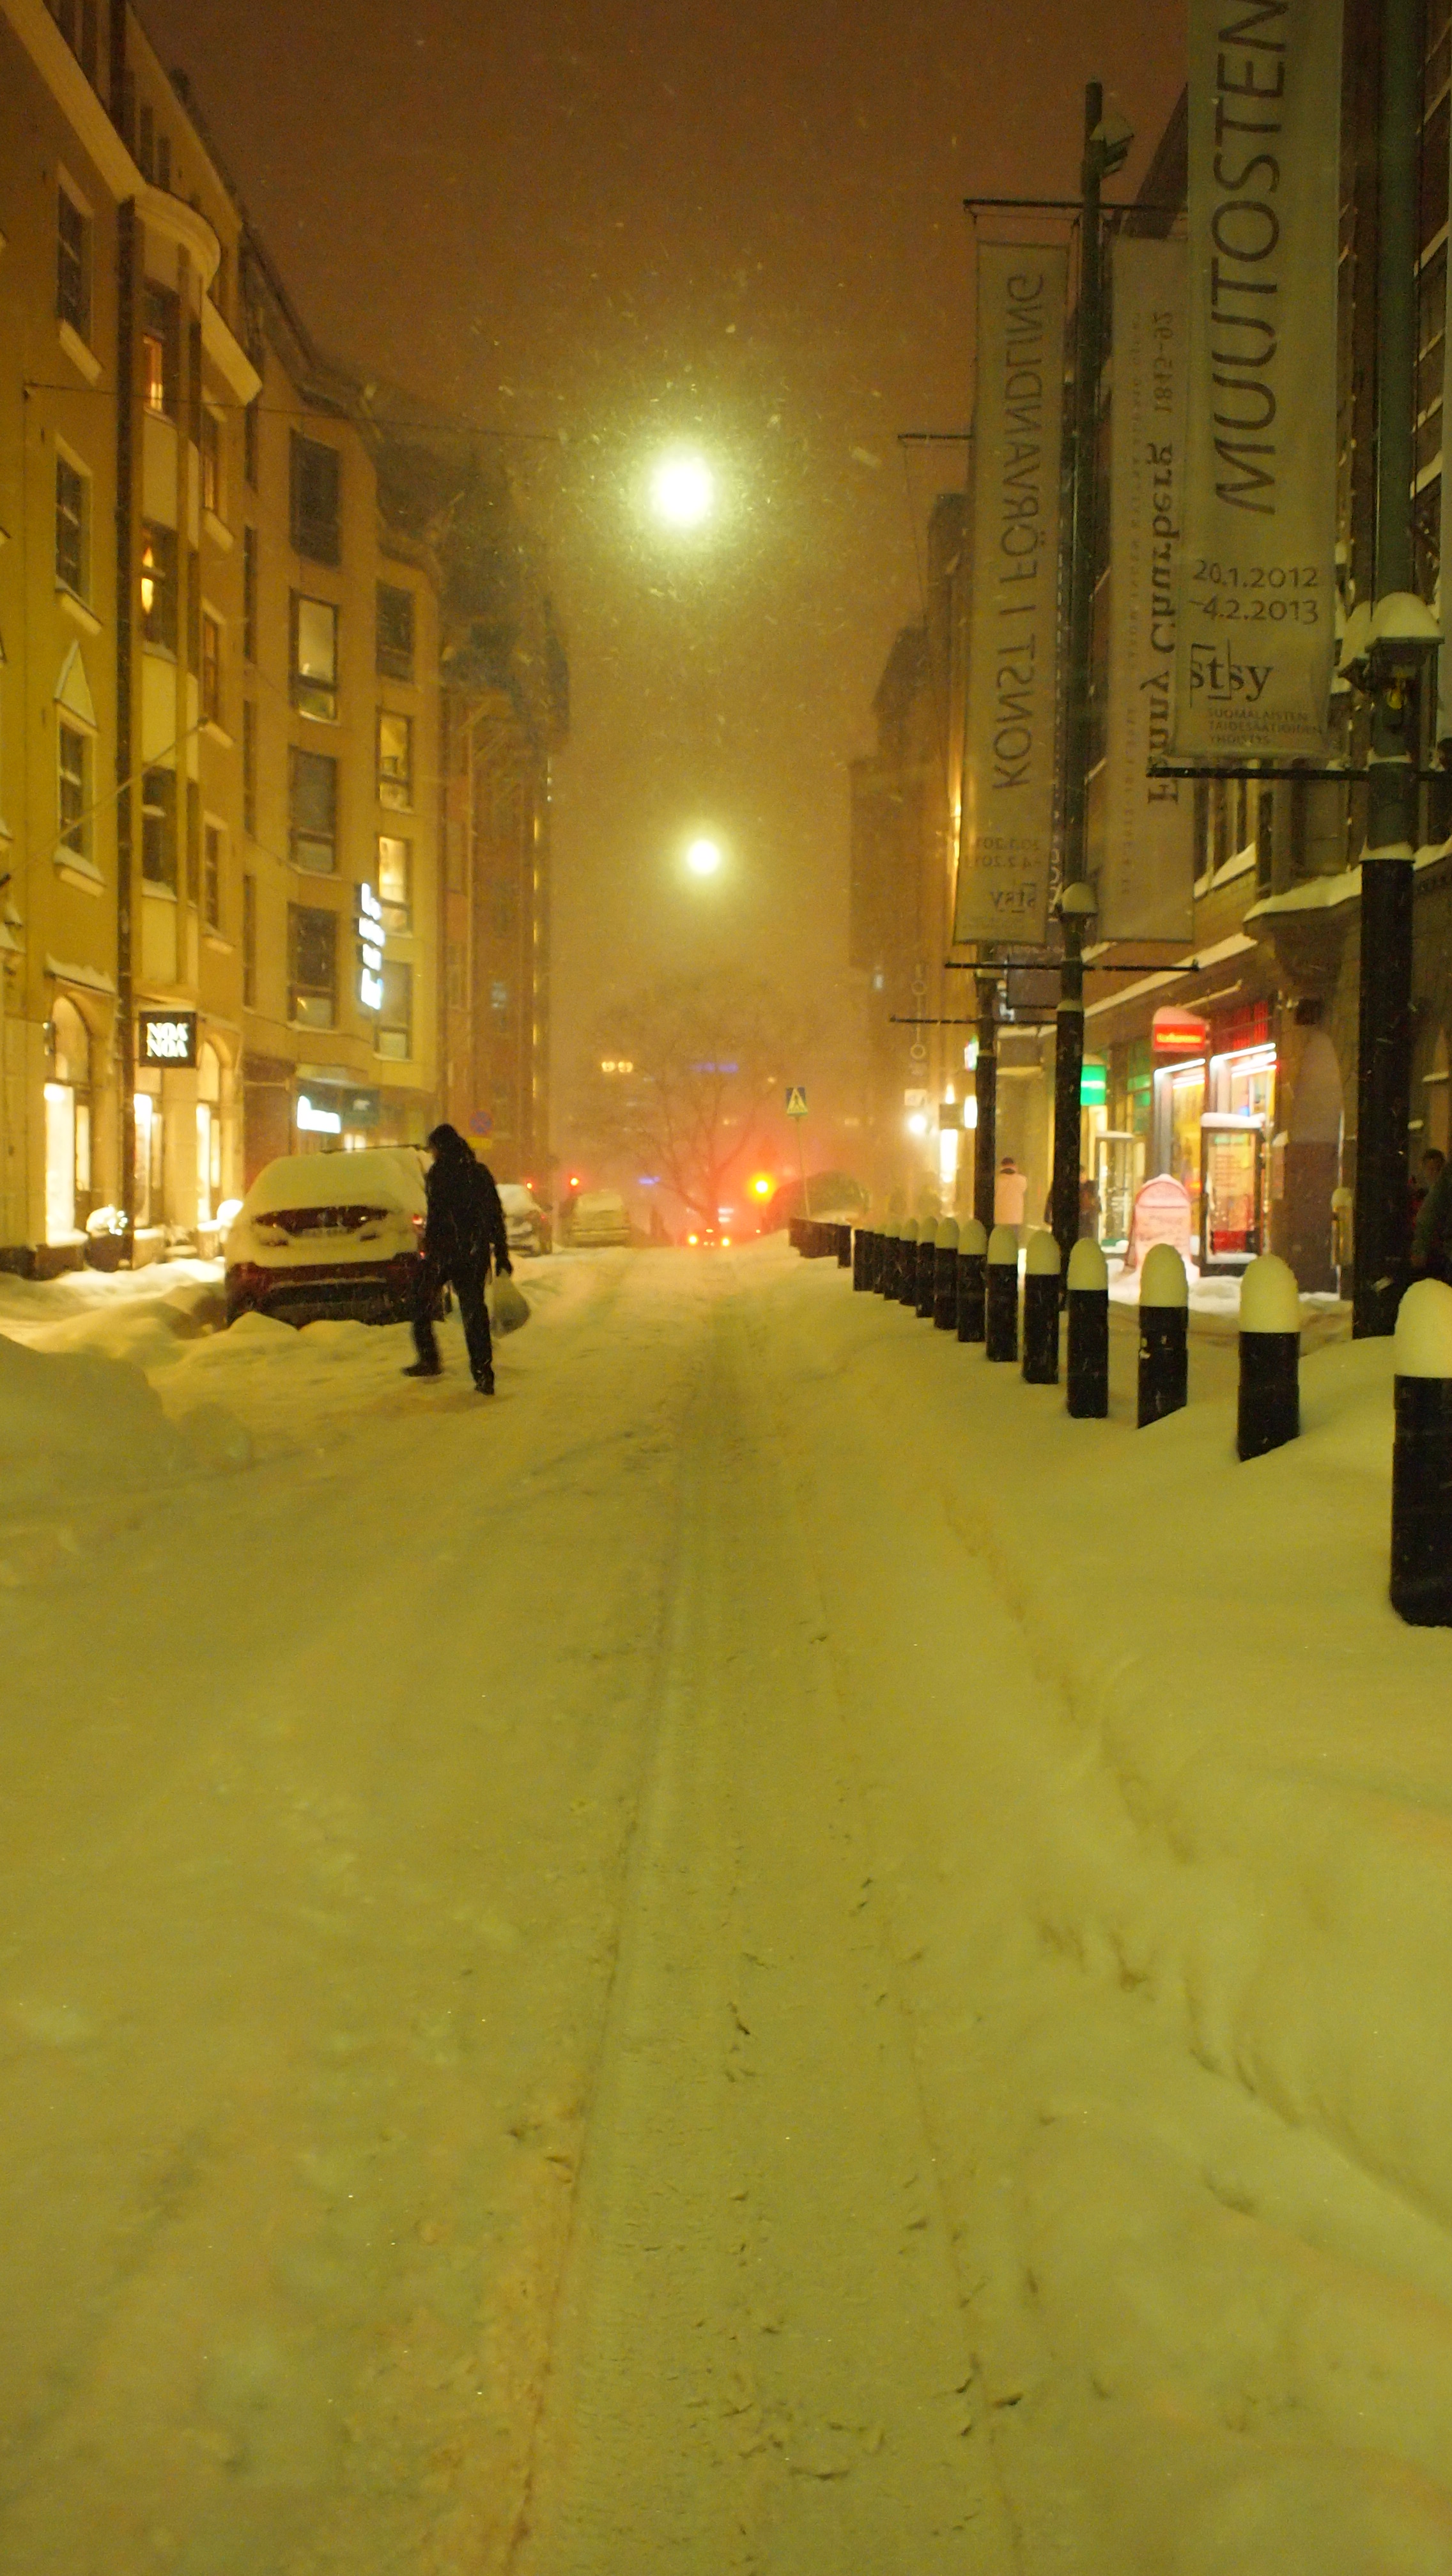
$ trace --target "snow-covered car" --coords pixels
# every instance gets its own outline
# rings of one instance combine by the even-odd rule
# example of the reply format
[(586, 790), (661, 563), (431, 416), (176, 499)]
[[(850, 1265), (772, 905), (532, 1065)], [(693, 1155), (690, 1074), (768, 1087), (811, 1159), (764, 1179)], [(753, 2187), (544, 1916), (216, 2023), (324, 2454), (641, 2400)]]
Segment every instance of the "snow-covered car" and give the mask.
[(575, 1248), (628, 1245), (631, 1239), (630, 1222), (623, 1198), (613, 1190), (582, 1192), (575, 1201), (570, 1224), (570, 1242)]
[(538, 1255), (549, 1252), (551, 1248), (551, 1232), (549, 1219), (526, 1184), (514, 1182), (500, 1182), (498, 1188), (505, 1219), (507, 1238), (512, 1255), (516, 1251)]
[(256, 1176), (226, 1234), (224, 1251), (227, 1321), (253, 1310), (296, 1325), (334, 1316), (381, 1323), (404, 1320), (414, 1312), (427, 1204), (420, 1157), (409, 1149), (376, 1148), (352, 1152), (298, 1154), (276, 1158)]

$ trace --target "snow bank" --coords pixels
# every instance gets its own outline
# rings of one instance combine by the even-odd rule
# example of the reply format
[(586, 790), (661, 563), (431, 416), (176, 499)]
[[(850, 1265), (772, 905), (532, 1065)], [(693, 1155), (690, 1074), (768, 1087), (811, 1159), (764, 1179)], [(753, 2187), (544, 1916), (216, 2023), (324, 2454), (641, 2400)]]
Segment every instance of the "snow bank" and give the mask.
[(30, 1561), (49, 1533), (51, 1542), (70, 1546), (74, 1536), (59, 1540), (52, 1524), (35, 1520), (38, 1513), (109, 1505), (117, 1496), (171, 1481), (191, 1463), (191, 1451), (164, 1415), (158, 1399), (137, 1368), (98, 1355), (38, 1353), (0, 1335), (0, 1581), (25, 1579), (15, 1571), (17, 1547)]

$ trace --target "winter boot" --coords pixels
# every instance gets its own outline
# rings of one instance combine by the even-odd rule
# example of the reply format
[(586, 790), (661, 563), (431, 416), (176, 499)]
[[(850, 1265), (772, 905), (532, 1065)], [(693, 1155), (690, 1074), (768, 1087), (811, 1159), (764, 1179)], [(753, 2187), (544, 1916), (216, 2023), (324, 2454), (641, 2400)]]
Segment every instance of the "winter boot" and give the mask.
[(474, 1383), (477, 1391), (484, 1395), (493, 1395), (495, 1391), (494, 1371), (491, 1366), (474, 1372)]
[(410, 1378), (435, 1378), (442, 1374), (441, 1365), (437, 1363), (430, 1363), (419, 1360), (405, 1367), (401, 1373)]

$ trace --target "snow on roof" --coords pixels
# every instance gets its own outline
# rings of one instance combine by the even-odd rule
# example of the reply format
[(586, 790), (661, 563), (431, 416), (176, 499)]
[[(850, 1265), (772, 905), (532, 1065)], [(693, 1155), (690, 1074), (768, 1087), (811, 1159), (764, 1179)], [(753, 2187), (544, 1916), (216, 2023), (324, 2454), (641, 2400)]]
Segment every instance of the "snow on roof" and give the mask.
[(422, 1214), (426, 1204), (422, 1175), (407, 1149), (373, 1148), (352, 1152), (283, 1156), (266, 1165), (249, 1188), (241, 1213), (251, 1215), (308, 1207), (377, 1205)]

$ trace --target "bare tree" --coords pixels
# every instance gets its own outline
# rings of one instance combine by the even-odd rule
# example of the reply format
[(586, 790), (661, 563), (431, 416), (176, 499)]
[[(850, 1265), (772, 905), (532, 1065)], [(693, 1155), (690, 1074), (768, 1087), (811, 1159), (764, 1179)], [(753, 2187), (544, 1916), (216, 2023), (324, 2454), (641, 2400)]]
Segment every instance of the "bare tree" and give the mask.
[(581, 1093), (582, 1141), (602, 1156), (655, 1174), (699, 1219), (713, 1223), (732, 1179), (773, 1133), (785, 1058), (803, 1042), (800, 1016), (765, 982), (725, 970), (661, 984), (620, 1004), (601, 1024)]

